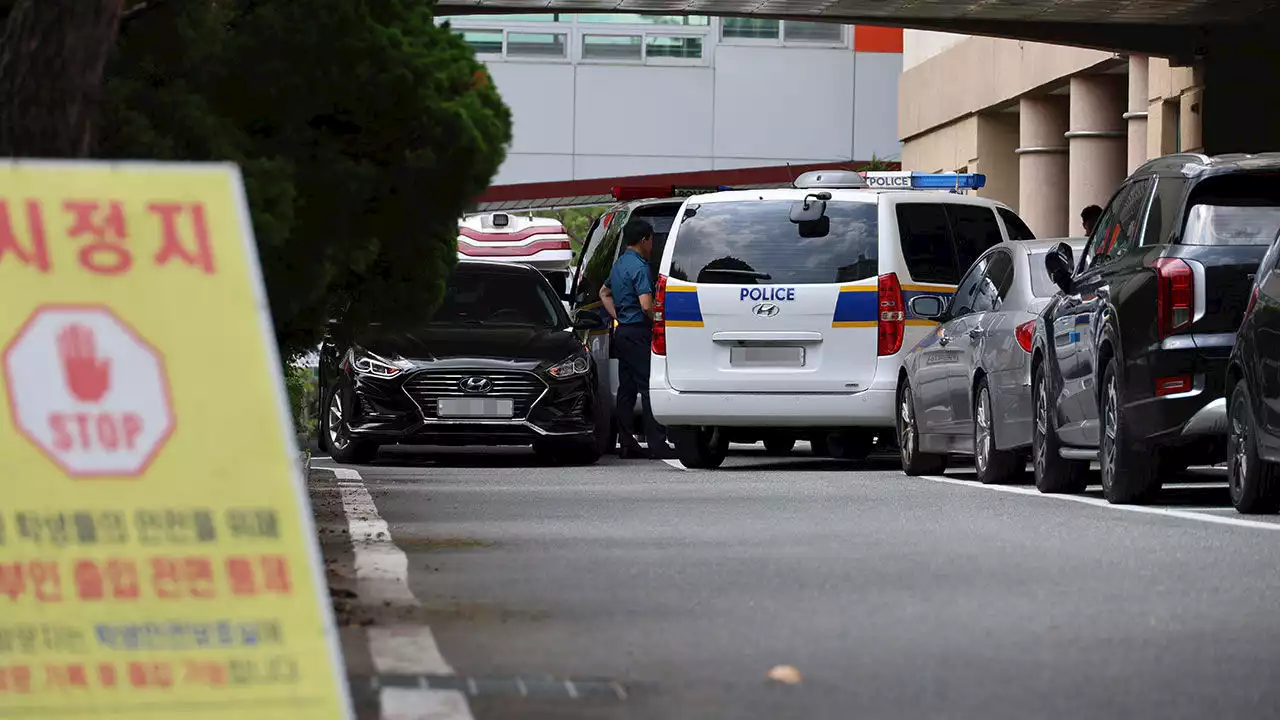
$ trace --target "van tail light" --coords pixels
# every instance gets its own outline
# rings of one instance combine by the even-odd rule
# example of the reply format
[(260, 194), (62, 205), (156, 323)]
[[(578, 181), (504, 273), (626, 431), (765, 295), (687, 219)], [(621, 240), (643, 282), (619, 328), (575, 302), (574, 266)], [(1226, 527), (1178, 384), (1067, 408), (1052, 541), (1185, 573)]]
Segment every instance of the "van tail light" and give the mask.
[(666, 356), (666, 332), (664, 315), (665, 299), (665, 291), (667, 283), (667, 277), (659, 274), (654, 297), (652, 335), (651, 349), (655, 355)]
[(1252, 312), (1258, 299), (1259, 293), (1259, 287), (1255, 284), (1252, 289), (1245, 312), (1246, 315)]
[(901, 349), (905, 331), (905, 309), (901, 287), (895, 272), (879, 276), (878, 291), (878, 314), (877, 319), (878, 341), (878, 356), (894, 355)]
[(1016, 327), (1015, 332), (1017, 343), (1025, 352), (1030, 353), (1032, 350), (1032, 343), (1035, 324), (1035, 320), (1031, 320), (1021, 324)]
[(1157, 324), (1159, 337), (1164, 338), (1187, 328), (1191, 325), (1194, 312), (1194, 277), (1190, 266), (1183, 260), (1176, 258), (1161, 258), (1156, 260), (1154, 265), (1157, 276)]

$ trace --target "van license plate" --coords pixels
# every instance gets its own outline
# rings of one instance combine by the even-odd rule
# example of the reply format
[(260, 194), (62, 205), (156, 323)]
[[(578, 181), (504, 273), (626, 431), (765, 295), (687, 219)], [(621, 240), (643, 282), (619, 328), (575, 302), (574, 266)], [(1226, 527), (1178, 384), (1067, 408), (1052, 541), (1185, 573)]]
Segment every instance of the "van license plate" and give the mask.
[(438, 416), (442, 418), (511, 418), (513, 414), (513, 400), (508, 398), (442, 398), (438, 399), (437, 403)]
[(759, 367), (763, 366), (778, 367), (803, 367), (805, 363), (805, 349), (801, 347), (773, 346), (730, 347), (730, 364), (734, 366)]

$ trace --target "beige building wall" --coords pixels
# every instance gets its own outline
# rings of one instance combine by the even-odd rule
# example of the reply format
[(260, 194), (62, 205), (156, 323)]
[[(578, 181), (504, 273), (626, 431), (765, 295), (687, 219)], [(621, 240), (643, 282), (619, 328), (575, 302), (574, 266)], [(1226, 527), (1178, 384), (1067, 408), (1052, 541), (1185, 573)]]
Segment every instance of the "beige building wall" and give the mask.
[(1014, 40), (907, 30), (904, 35), (904, 68), (899, 91), (899, 134), (903, 142), (902, 165), (905, 170), (982, 172), (987, 175), (987, 186), (977, 193), (1014, 206), (1037, 234), (1046, 237), (1083, 233), (1079, 212), (1086, 204), (1104, 205), (1121, 180), (1148, 159), (1175, 152), (1201, 150), (1200, 107), (1203, 91), (1198, 73), (1187, 67), (1171, 67), (1167, 60)]

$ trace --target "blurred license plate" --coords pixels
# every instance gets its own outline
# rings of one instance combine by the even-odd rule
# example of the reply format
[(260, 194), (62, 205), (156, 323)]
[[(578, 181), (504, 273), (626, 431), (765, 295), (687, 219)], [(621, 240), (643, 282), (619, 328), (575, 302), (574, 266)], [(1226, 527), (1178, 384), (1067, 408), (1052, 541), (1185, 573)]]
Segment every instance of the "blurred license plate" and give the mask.
[(500, 398), (438, 398), (438, 417), (447, 418), (511, 418), (513, 414), (513, 400)]
[(788, 367), (802, 367), (805, 363), (805, 352), (804, 347), (772, 346), (730, 347), (730, 363), (734, 366), (765, 366)]

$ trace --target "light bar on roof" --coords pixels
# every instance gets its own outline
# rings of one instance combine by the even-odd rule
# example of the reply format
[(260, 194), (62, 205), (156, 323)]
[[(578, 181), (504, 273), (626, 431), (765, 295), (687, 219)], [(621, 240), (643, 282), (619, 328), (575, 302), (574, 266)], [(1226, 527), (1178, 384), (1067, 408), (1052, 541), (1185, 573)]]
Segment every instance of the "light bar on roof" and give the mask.
[(959, 191), (979, 189), (985, 186), (985, 175), (964, 173), (928, 173), (908, 171), (870, 171), (865, 173), (866, 182), (869, 187), (877, 189), (889, 189), (948, 190)]

